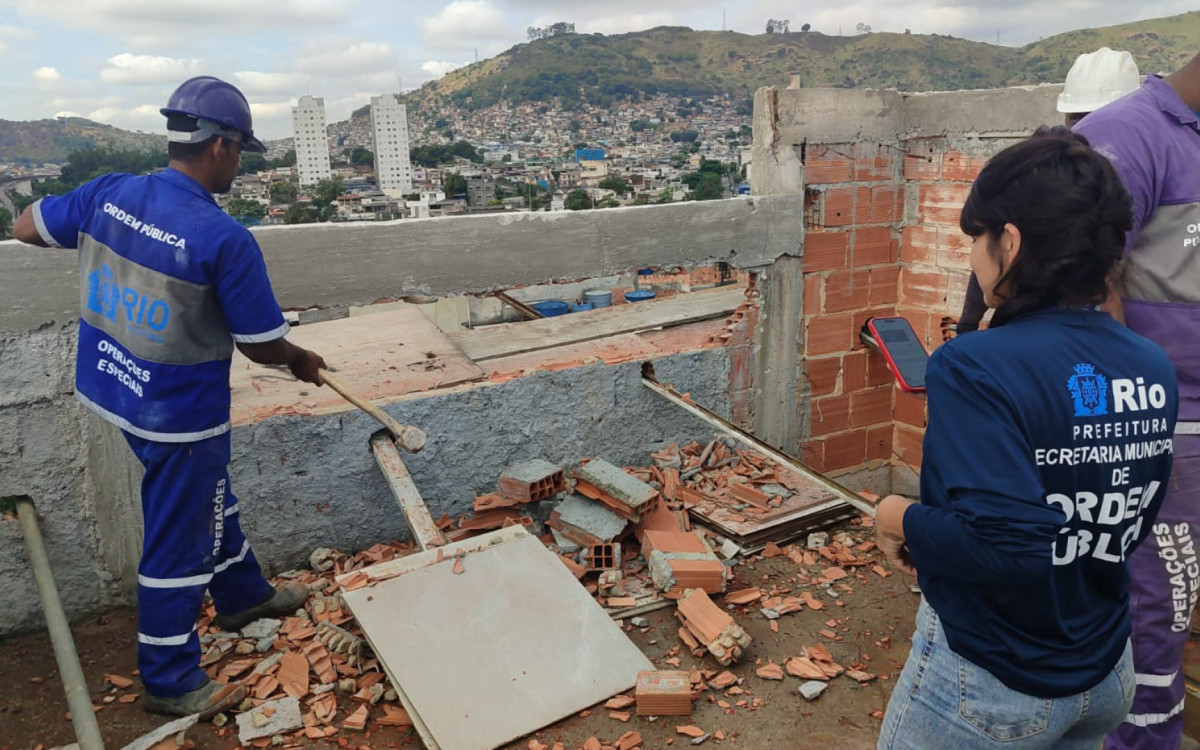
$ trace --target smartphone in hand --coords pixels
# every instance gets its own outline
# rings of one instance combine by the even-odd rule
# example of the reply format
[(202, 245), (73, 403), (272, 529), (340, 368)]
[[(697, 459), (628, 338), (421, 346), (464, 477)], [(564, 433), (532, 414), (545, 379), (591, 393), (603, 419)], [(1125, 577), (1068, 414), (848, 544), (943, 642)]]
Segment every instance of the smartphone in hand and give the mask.
[(900, 317), (877, 317), (867, 320), (866, 327), (902, 390), (912, 393), (925, 392), (925, 374), (929, 355), (907, 319)]

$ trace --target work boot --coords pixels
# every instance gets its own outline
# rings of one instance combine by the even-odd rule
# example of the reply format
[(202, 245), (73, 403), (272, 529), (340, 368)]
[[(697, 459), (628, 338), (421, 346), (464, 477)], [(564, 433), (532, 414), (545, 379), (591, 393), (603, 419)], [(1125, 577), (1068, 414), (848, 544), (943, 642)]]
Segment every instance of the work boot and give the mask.
[(214, 619), (214, 624), (223, 631), (235, 633), (257, 619), (286, 615), (293, 613), (303, 605), (308, 595), (308, 589), (300, 583), (291, 582), (273, 589), (273, 594), (262, 603), (238, 613), (228, 614), (217, 614)]
[(158, 697), (148, 693), (145, 697), (144, 710), (150, 713), (177, 716), (188, 716), (199, 713), (201, 720), (207, 720), (216, 714), (236, 707), (248, 696), (248, 689), (240, 683), (221, 684), (211, 679), (198, 688), (180, 696), (171, 698)]

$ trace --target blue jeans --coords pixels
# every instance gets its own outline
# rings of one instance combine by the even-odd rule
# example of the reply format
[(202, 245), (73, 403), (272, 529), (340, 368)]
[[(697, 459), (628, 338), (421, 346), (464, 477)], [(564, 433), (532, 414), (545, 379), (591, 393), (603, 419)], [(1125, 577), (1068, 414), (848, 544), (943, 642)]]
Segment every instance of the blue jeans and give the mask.
[(1106, 734), (1121, 723), (1131, 707), (1136, 685), (1129, 645), (1109, 676), (1097, 686), (1080, 694), (1059, 698), (1038, 698), (1010, 689), (988, 672), (956, 654), (949, 648), (937, 613), (923, 600), (919, 608), (911, 652), (888, 703), (878, 746), (879, 750), (988, 750), (1002, 748), (1006, 750), (1076, 749), (1099, 750)]

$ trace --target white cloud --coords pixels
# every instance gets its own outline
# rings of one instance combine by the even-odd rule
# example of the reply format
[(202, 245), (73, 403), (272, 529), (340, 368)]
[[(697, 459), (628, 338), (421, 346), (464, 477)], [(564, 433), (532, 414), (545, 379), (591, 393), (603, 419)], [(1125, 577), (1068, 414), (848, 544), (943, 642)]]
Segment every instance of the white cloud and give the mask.
[(470, 49), (480, 43), (496, 43), (512, 39), (514, 31), (505, 14), (490, 0), (456, 0), (446, 6), (437, 14), (422, 22), (423, 40), (429, 49), (441, 51), (461, 51)]
[(146, 104), (125, 107), (121, 106), (103, 106), (88, 113), (86, 117), (91, 120), (127, 129), (136, 130), (162, 131), (164, 127), (163, 118), (159, 111), (160, 105)]
[(268, 73), (253, 71), (242, 71), (233, 73), (234, 82), (243, 93), (249, 98), (280, 94), (296, 95), (301, 92), (305, 84), (312, 77), (299, 73)]
[(108, 59), (108, 67), (101, 70), (100, 77), (103, 82), (111, 84), (130, 84), (134, 85), (180, 83), (198, 70), (199, 60), (189, 59), (178, 59), (169, 57), (121, 53)]
[(315, 45), (308, 45), (309, 54), (301, 53), (298, 57), (300, 70), (311, 75), (330, 77), (354, 76), (396, 70), (398, 66), (396, 54), (388, 44), (371, 42), (355, 42), (341, 47), (322, 44), (314, 50)]
[(140, 49), (157, 49), (205, 38), (205, 32), (218, 33), (224, 36), (259, 34), (269, 29), (273, 34), (281, 30), (324, 28), (342, 22), (356, 10), (357, 0), (210, 0), (171, 0), (167, 2), (147, 2), (143, 0), (13, 0), (21, 16), (46, 18), (59, 25), (83, 30), (98, 36), (114, 36), (133, 43)]
[(55, 67), (40, 67), (31, 72), (31, 76), (36, 82), (47, 84), (53, 84), (62, 80), (63, 76)]
[(429, 60), (421, 64), (421, 70), (428, 74), (431, 79), (437, 79), (449, 72), (465, 65), (467, 63)]
[[(261, 119), (279, 118), (286, 116), (290, 117), (292, 107), (295, 106), (295, 100), (286, 100), (288, 101), (266, 102), (251, 102), (251, 109), (252, 117), (256, 122)], [(261, 130), (261, 125), (257, 128)]]
[(653, 28), (659, 26), (682, 25), (677, 16), (670, 12), (654, 12), (652, 13), (637, 13), (630, 15), (619, 15), (607, 16), (593, 19), (577, 24), (577, 31), (584, 33), (616, 34)]
[(32, 29), (11, 24), (0, 24), (0, 39), (19, 40), (33, 39), (36, 35)]

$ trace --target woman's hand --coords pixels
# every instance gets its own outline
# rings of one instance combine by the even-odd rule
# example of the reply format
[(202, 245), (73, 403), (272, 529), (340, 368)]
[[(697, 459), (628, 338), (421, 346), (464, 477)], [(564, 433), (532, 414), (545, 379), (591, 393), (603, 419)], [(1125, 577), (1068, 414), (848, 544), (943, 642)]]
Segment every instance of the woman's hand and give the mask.
[(901, 572), (911, 576), (916, 576), (917, 572), (912, 563), (911, 557), (905, 543), (903, 520), (904, 514), (909, 506), (916, 504), (914, 501), (899, 495), (888, 495), (877, 505), (875, 521), (877, 546), (885, 555), (890, 565)]

